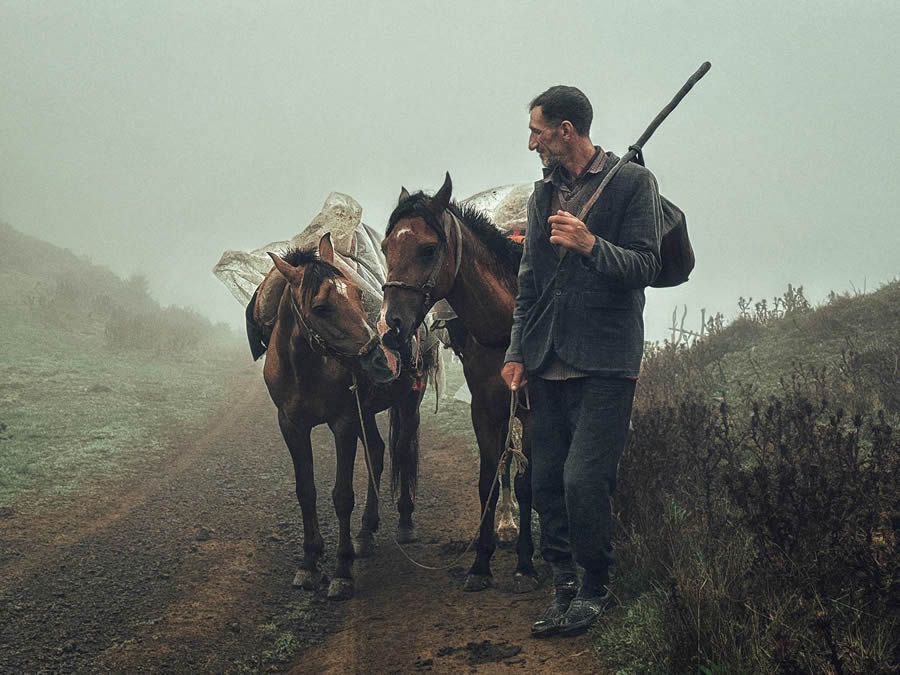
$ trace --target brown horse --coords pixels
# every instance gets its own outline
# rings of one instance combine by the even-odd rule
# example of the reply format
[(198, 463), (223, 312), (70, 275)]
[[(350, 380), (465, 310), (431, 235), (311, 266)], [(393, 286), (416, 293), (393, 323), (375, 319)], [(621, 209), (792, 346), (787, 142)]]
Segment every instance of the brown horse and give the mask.
[[(270, 340), (263, 342), (258, 327), (248, 321), (248, 332), (254, 352), (268, 351), (263, 373), (271, 397), (278, 409), (278, 421), (293, 462), (297, 494), (304, 525), (304, 558), (293, 585), (316, 591), (324, 582), (319, 563), (324, 547), (318, 523), (310, 430), (325, 422), (334, 435), (337, 463), (332, 499), (339, 523), (339, 539), (336, 570), (328, 588), (328, 598), (342, 600), (353, 596), (352, 565), (355, 557), (369, 556), (374, 548), (374, 533), (379, 525), (378, 492), (383, 465), (384, 443), (376, 426), (375, 413), (390, 408), (389, 444), (392, 463), (392, 486), (399, 486), (398, 541), (412, 541), (414, 534), (412, 515), (418, 464), (419, 407), (424, 393), (424, 382), (412, 368), (399, 373), (390, 364), (375, 332), (369, 324), (360, 287), (336, 267), (330, 235), (322, 237), (318, 251), (294, 249), (281, 257), (270, 253), (278, 271), (286, 278)], [(371, 475), (361, 527), (354, 546), (350, 533), (350, 516), (354, 506), (353, 471), (358, 437), (368, 442)], [(425, 369), (432, 367), (433, 354), (425, 353)], [(358, 409), (353, 385), (357, 383), (361, 413)]]
[[(464, 373), (472, 397), (471, 414), (480, 454), (479, 493), (483, 509), (488, 509), (479, 533), (476, 556), (465, 583), (465, 590), (479, 591), (493, 584), (489, 561), (495, 549), (494, 522), (497, 493), (491, 490), (506, 436), (509, 419), (510, 393), (500, 376), (510, 333), (517, 286), (517, 273), (522, 246), (506, 238), (481, 211), (451, 203), (451, 184), (449, 173), (442, 188), (432, 199), (421, 193), (411, 195), (403, 188), (398, 205), (391, 215), (382, 246), (387, 262), (388, 274), (381, 317), (388, 330), (381, 339), (389, 347), (407, 341), (435, 301), (445, 297), (468, 331), (461, 352)], [(513, 584), (517, 593), (531, 591), (538, 585), (532, 559), (534, 548), (531, 535), (531, 478), (529, 469), (515, 481), (520, 511), (520, 529), (516, 547), (518, 561)], [(530, 457), (530, 426), (527, 414), (523, 413), (525, 454)]]

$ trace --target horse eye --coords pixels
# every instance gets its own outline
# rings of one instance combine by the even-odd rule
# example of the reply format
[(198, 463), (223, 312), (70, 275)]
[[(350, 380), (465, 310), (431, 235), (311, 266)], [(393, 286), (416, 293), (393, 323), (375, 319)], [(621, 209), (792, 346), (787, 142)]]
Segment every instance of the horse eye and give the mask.
[(422, 248), (420, 253), (421, 257), (426, 258), (432, 258), (435, 254), (437, 250), (437, 245), (429, 245)]
[(329, 306), (325, 304), (320, 304), (312, 307), (313, 313), (319, 316), (324, 316), (328, 314), (330, 310)]

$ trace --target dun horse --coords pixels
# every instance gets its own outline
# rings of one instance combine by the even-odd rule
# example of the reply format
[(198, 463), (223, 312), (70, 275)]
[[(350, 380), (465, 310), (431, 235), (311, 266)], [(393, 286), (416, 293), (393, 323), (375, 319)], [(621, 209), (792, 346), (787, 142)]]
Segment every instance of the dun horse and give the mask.
[[(248, 320), (248, 334), (255, 357), (268, 349), (263, 375), (271, 397), (278, 410), (278, 421), (293, 462), (297, 495), (304, 525), (304, 557), (293, 584), (312, 591), (324, 584), (319, 562), (325, 548), (318, 523), (310, 430), (325, 422), (334, 435), (337, 466), (332, 498), (340, 526), (336, 568), (328, 589), (328, 598), (342, 600), (353, 596), (352, 565), (355, 557), (370, 555), (374, 548), (374, 533), (379, 526), (378, 489), (383, 466), (384, 444), (376, 425), (375, 413), (390, 408), (389, 448), (392, 464), (392, 485), (400, 487), (398, 541), (410, 541), (413, 537), (412, 511), (417, 474), (419, 407), (425, 390), (415, 371), (398, 374), (392, 369), (364, 310), (361, 289), (334, 265), (334, 251), (329, 234), (321, 239), (317, 255), (314, 250), (292, 250), (282, 257), (270, 253), (278, 271), (287, 279), (267, 347), (257, 326)], [(350, 532), (350, 517), (355, 503), (352, 481), (358, 437), (368, 442), (371, 475), (362, 522), (354, 547)], [(425, 352), (425, 369), (431, 368), (433, 355)], [(358, 408), (352, 385), (357, 383), (361, 412)], [(247, 310), (251, 318), (256, 295)]]
[[(491, 489), (506, 436), (509, 418), (510, 394), (500, 375), (505, 351), (508, 346), (517, 287), (517, 273), (522, 247), (506, 238), (482, 212), (452, 203), (449, 173), (441, 190), (431, 199), (420, 193), (411, 195), (403, 188), (397, 208), (391, 214), (382, 247), (387, 259), (388, 274), (381, 316), (388, 330), (381, 338), (388, 348), (408, 340), (435, 301), (446, 298), (468, 331), (461, 353), (465, 377), (472, 396), (471, 414), (480, 454), (479, 492), (483, 509), (488, 509), (479, 533), (475, 560), (465, 582), (465, 590), (478, 591), (492, 585), (490, 560), (495, 548), (494, 522), (497, 493)], [(517, 565), (514, 580), (516, 592), (532, 591), (538, 583), (532, 562), (531, 507), (530, 468), (515, 481), (520, 511), (520, 530), (516, 545)], [(525, 454), (530, 457), (529, 422), (525, 414)]]

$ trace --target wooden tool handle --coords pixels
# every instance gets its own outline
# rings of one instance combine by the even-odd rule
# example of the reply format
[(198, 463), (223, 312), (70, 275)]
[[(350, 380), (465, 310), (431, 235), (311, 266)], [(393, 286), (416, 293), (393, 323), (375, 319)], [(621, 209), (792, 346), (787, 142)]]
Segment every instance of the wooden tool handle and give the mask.
[(640, 137), (636, 143), (630, 146), (628, 151), (619, 160), (603, 179), (595, 192), (583, 207), (578, 216), (584, 223), (587, 214), (596, 202), (602, 192), (621, 167), (633, 159), (639, 152), (655, 131), (680, 102), (690, 90), (711, 68), (711, 64), (707, 60), (698, 69), (686, 82), (667, 105), (662, 109)]
[(659, 126), (681, 101), (695, 84), (710, 70), (711, 66), (710, 62), (706, 61), (698, 69), (686, 82), (671, 100), (669, 104), (664, 107), (633, 146), (640, 150)]

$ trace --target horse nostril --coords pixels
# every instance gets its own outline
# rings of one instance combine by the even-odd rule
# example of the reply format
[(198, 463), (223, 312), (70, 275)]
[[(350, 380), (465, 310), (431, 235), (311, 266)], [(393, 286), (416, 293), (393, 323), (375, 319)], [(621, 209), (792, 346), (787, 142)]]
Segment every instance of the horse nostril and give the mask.
[(402, 320), (400, 316), (396, 315), (387, 315), (385, 318), (385, 323), (388, 330), (382, 337), (382, 343), (389, 347), (399, 345), (399, 340), (402, 330)]
[(381, 336), (381, 341), (384, 346), (390, 349), (396, 349), (398, 342), (398, 336), (399, 334), (398, 330), (392, 327), (388, 327), (390, 329)]

